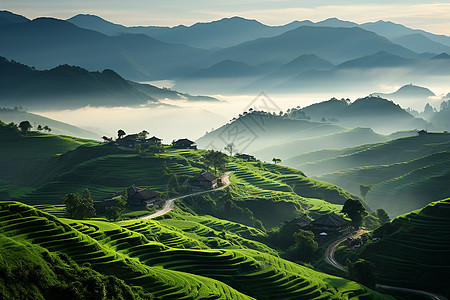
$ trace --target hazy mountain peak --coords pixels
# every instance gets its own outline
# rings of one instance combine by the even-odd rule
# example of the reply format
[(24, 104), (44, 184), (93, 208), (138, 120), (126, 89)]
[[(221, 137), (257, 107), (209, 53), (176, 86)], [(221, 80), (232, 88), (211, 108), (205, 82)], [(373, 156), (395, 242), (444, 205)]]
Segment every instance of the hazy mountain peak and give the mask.
[(30, 21), (29, 19), (21, 15), (15, 14), (11, 12), (5, 10), (1, 10), (3, 11), (0, 11), (0, 17), (2, 21), (9, 23), (21, 23), (25, 22)]
[(431, 58), (432, 59), (450, 59), (450, 55), (449, 54), (444, 52), (445, 53), (442, 53)]
[(405, 96), (423, 96), (425, 97), (436, 96), (432, 91), (427, 88), (411, 84), (408, 84), (403, 86), (394, 93), (395, 94)]

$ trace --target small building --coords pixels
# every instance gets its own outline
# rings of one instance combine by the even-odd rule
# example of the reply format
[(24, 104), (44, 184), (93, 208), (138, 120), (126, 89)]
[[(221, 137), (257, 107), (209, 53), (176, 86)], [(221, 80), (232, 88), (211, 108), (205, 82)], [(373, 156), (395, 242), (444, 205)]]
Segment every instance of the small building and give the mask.
[(213, 189), (218, 187), (218, 178), (214, 175), (207, 171), (206, 171), (191, 180), (190, 183), (191, 186), (197, 189), (203, 190), (208, 189)]
[(113, 196), (115, 197), (108, 198), (101, 201), (93, 201), (94, 207), (96, 211), (96, 213), (105, 213), (107, 207), (116, 206), (118, 202), (118, 198), (122, 196)]
[(128, 197), (127, 201), (128, 205), (133, 206), (161, 206), (162, 202), (164, 202), (159, 193), (152, 191), (151, 191), (147, 188), (137, 188), (137, 187), (133, 185), (133, 186), (127, 189), (127, 193)]
[(429, 133), (425, 130), (420, 130), (419, 132), (418, 130), (418, 135), (421, 136), (428, 134)]
[(328, 235), (339, 235), (348, 231), (350, 227), (350, 221), (347, 220), (333, 212), (321, 217), (311, 222), (311, 230), (316, 234), (320, 234), (324, 232)]
[(295, 219), (290, 222), (293, 224), (294, 224), (300, 228), (305, 230), (309, 230), (311, 225), (311, 220), (304, 214), (305, 215), (301, 215)]
[(162, 144), (162, 139), (158, 138), (155, 136), (152, 137), (145, 140), (145, 142), (149, 143), (158, 144)]
[(255, 157), (251, 155), (247, 154), (235, 154), (235, 157), (238, 158), (248, 161), (255, 162), (257, 161)]
[(192, 141), (186, 138), (182, 139), (180, 139), (173, 142), (172, 145), (174, 148), (187, 149), (197, 149), (197, 145)]
[(131, 148), (133, 148), (137, 142), (138, 138), (138, 134), (130, 134), (120, 139), (116, 140), (116, 144), (117, 143), (121, 146)]

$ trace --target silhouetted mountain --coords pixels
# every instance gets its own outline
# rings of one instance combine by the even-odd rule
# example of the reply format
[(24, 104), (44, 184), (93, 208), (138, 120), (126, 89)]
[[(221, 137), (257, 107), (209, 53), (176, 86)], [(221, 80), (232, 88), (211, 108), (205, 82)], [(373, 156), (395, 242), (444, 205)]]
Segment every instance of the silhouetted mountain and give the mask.
[(197, 68), (196, 66), (201, 59), (205, 55), (205, 51), (182, 45), (173, 45), (164, 43), (145, 35), (135, 35), (129, 34), (112, 37), (93, 31), (80, 28), (68, 22), (49, 18), (39, 18), (32, 21), (14, 24), (0, 24), (0, 35), (2, 39), (0, 46), (0, 55), (40, 68), (50, 68), (63, 64), (77, 65), (92, 70), (109, 68), (115, 70), (124, 77), (140, 80), (165, 79), (190, 73)]
[(2, 10), (4, 11), (0, 11), (0, 24), (13, 23), (21, 23), (29, 21), (30, 20), (25, 17), (8, 11)]
[(395, 43), (419, 53), (428, 52), (440, 53), (443, 52), (450, 52), (450, 47), (437, 42), (433, 41), (427, 37), (420, 33), (415, 33), (413, 34), (404, 35), (391, 40)]
[(302, 111), (314, 121), (324, 119), (329, 120), (334, 118), (338, 120), (338, 124), (348, 127), (356, 127), (361, 126), (373, 128), (376, 132), (390, 133), (394, 131), (421, 128), (425, 125), (425, 121), (421, 119), (417, 119), (404, 110), (398, 105), (391, 101), (378, 97), (367, 97), (358, 99), (351, 103), (347, 100), (343, 99), (339, 100), (334, 98), (330, 100), (313, 104), (302, 109)]
[(235, 92), (242, 87), (252, 81), (275, 69), (273, 64), (263, 64), (256, 66), (252, 66), (245, 63), (229, 60), (224, 60), (208, 68), (202, 69), (190, 75), (177, 80), (174, 88), (188, 92), (193, 91), (204, 93), (225, 93), (227, 94)]
[(85, 14), (79, 14), (66, 20), (67, 21), (81, 28), (97, 31), (106, 35), (118, 35), (123, 33), (127, 33), (127, 27), (123, 26), (124, 25), (115, 24), (95, 15)]
[(25, 65), (10, 61), (0, 56), (0, 100), (0, 106), (12, 106), (21, 105), (28, 108), (50, 108), (54, 109), (82, 107), (87, 105), (96, 106), (132, 106), (150, 103), (158, 103), (158, 99), (175, 99), (217, 101), (216, 99), (208, 97), (196, 97), (166, 89), (162, 89), (149, 85), (135, 83), (124, 79), (112, 70), (105, 70), (101, 72), (90, 72), (83, 68), (66, 65), (62, 65), (47, 71), (38, 71)]
[(390, 67), (411, 66), (418, 61), (411, 59), (407, 59), (397, 55), (393, 55), (385, 51), (381, 51), (375, 54), (366, 56), (345, 62), (336, 67), (341, 68), (365, 68)]
[(302, 54), (308, 54), (313, 53), (320, 57), (335, 63), (336, 62), (341, 63), (348, 60), (367, 55), (380, 51), (386, 51), (392, 54), (408, 57), (415, 57), (415, 53), (371, 32), (358, 28), (343, 28), (321, 27), (302, 26), (272, 38), (263, 38), (248, 42), (219, 51), (213, 56), (217, 59), (224, 58), (241, 61), (251, 64), (259, 64), (268, 60), (287, 63)]
[(333, 18), (329, 18), (325, 20), (316, 23), (312, 23), (314, 24), (313, 26), (333, 27), (342, 27), (346, 28), (356, 27), (360, 26), (356, 23), (348, 21), (344, 21), (334, 17)]
[(396, 98), (425, 98), (433, 96), (436, 96), (432, 91), (427, 88), (410, 84), (403, 86), (396, 91), (392, 93), (387, 94), (383, 93), (373, 93), (372, 95), (383, 97)]
[(443, 59), (447, 60), (450, 59), (450, 55), (446, 53), (442, 53), (440, 54), (435, 56), (430, 59), (437, 60)]
[(180, 43), (196, 47), (208, 49), (230, 47), (244, 42), (262, 37), (272, 37), (306, 24), (310, 24), (313, 22), (294, 22), (281, 26), (267, 26), (255, 20), (251, 20), (239, 17), (225, 18), (216, 21), (203, 23), (196, 23), (191, 26), (187, 26), (181, 25), (173, 27), (145, 26), (127, 27), (109, 22), (99, 17), (91, 15), (78, 15), (68, 19), (68, 21), (82, 28), (93, 30), (109, 35), (116, 35), (122, 33), (144, 34), (165, 42), (178, 44)]
[(297, 75), (310, 70), (330, 70), (335, 66), (327, 60), (321, 58), (314, 54), (303, 54), (291, 61), (275, 69), (274, 71), (250, 84), (245, 87), (245, 90), (257, 90), (262, 88), (262, 86), (266, 90), (273, 88), (285, 81)]
[(374, 32), (379, 35), (383, 36), (393, 41), (395, 39), (408, 35), (419, 33), (428, 38), (432, 41), (442, 44), (446, 46), (450, 46), (450, 37), (443, 35), (437, 35), (427, 32), (423, 30), (412, 29), (400, 24), (393, 23), (380, 20), (376, 22), (371, 22), (365, 23), (360, 25), (361, 28)]

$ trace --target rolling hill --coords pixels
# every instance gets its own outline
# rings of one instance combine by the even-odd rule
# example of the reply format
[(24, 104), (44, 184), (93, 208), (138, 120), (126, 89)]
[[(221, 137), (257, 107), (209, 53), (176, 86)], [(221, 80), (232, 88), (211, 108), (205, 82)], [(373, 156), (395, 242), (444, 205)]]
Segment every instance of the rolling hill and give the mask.
[(306, 26), (305, 25), (274, 37), (268, 38), (262, 38), (244, 43), (236, 46), (221, 50), (213, 55), (219, 59), (224, 58), (241, 61), (251, 64), (259, 64), (267, 61), (266, 57), (270, 57), (270, 61), (277, 61), (286, 63), (296, 58), (301, 54), (308, 54), (313, 53), (322, 58), (334, 63), (341, 63), (348, 60), (382, 51), (405, 57), (414, 57), (415, 53), (371, 32), (356, 27), (350, 28), (316, 27)]
[(432, 291), (450, 297), (449, 286), (441, 279), (450, 276), (450, 267), (448, 242), (450, 238), (449, 226), (450, 200), (446, 199), (429, 204), (423, 208), (398, 217), (391, 222), (376, 230), (372, 235), (380, 239), (371, 243), (364, 248), (360, 256), (374, 263), (377, 279), (382, 283)]
[(390, 139), (388, 137), (375, 133), (371, 128), (356, 128), (352, 129), (348, 129), (338, 132), (330, 134), (326, 134), (315, 137), (311, 137), (302, 139), (296, 136), (295, 140), (268, 147), (254, 152), (255, 155), (262, 158), (270, 161), (274, 155), (283, 159), (286, 159), (299, 154), (325, 149), (341, 148), (345, 148), (367, 144), (386, 141)]
[[(65, 64), (78, 66), (91, 70), (113, 69), (125, 78), (136, 80), (152, 80), (165, 79), (190, 73), (201, 61), (206, 51), (182, 45), (175, 45), (164, 43), (145, 35), (131, 34), (116, 36), (107, 36), (95, 31), (80, 28), (68, 22), (50, 18), (39, 18), (28, 22), (0, 24), (0, 33), (2, 40), (0, 47), (0, 55), (35, 67), (39, 69), (48, 69)], [(185, 56), (182, 63), (177, 59)]]
[[(176, 223), (169, 223), (137, 220), (118, 223), (112, 223), (101, 221), (78, 221), (67, 219), (61, 219), (28, 206), (15, 202), (0, 202), (0, 224), (2, 240), (6, 240), (22, 252), (25, 244), (33, 255), (29, 259), (41, 263), (40, 273), (51, 275), (49, 264), (44, 262), (55, 261), (55, 267), (62, 262), (56, 258), (57, 254), (66, 261), (66, 268), (78, 269), (82, 263), (86, 274), (97, 274), (100, 282), (105, 276), (120, 289), (127, 285), (141, 287), (140, 294), (159, 299), (286, 299), (311, 298), (330, 299), (334, 298), (363, 297), (369, 299), (387, 299), (386, 297), (348, 280), (324, 274), (290, 262), (268, 253), (270, 249), (260, 246), (258, 251), (242, 246), (238, 249), (232, 249), (229, 244), (238, 240), (231, 227), (225, 239), (209, 237), (210, 248), (204, 242), (203, 234), (218, 234), (214, 229), (218, 221), (198, 223), (196, 227), (183, 223), (184, 231), (173, 227)], [(258, 243), (248, 240), (249, 247), (255, 247)], [(37, 279), (30, 277), (29, 283), (33, 284)], [(15, 260), (21, 264), (25, 258), (20, 258)], [(114, 277), (124, 280), (118, 282)]]
[(323, 118), (328, 119), (337, 119), (340, 125), (352, 128), (353, 127), (362, 126), (369, 127), (378, 132), (385, 133), (390, 133), (401, 130), (421, 129), (426, 127), (426, 122), (422, 119), (415, 118), (392, 101), (379, 97), (371, 96), (358, 99), (351, 103), (344, 99), (339, 100), (334, 98), (327, 101), (319, 102), (303, 108), (302, 111), (314, 121), (318, 121)]
[(218, 101), (217, 99), (211, 97), (193, 96), (166, 89), (162, 89), (148, 84), (140, 84), (126, 80), (110, 69), (99, 72), (91, 72), (79, 67), (64, 65), (48, 70), (40, 70), (0, 57), (0, 76), (5, 79), (0, 84), (0, 106), (14, 106), (21, 105), (30, 109), (52, 110), (78, 108), (88, 106), (134, 106), (159, 103), (160, 99)]
[(0, 108), (0, 120), (7, 124), (12, 122), (18, 124), (22, 121), (27, 120), (30, 122), (33, 127), (32, 130), (37, 130), (37, 125), (46, 126), (50, 126), (52, 134), (60, 135), (73, 136), (82, 138), (89, 139), (99, 140), (101, 135), (98, 133), (93, 132), (62, 122), (51, 119), (40, 115), (17, 109)]

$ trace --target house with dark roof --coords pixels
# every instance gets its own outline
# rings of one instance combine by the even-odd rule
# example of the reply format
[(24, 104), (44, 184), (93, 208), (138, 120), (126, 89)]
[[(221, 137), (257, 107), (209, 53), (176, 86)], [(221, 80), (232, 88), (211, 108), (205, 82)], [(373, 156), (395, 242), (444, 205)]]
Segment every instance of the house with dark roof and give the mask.
[(192, 141), (186, 138), (182, 139), (179, 139), (173, 142), (172, 144), (173, 148), (188, 149), (197, 149), (197, 145)]
[(154, 136), (150, 138), (148, 138), (144, 141), (147, 143), (161, 144), (162, 143), (162, 139), (159, 138), (155, 136)]
[(291, 222), (301, 228), (301, 229), (308, 230), (311, 225), (311, 220), (305, 215), (301, 215), (292, 221)]
[(123, 147), (133, 148), (137, 142), (138, 140), (138, 134), (131, 134), (119, 139), (118, 140), (117, 138), (116, 143)]
[(255, 162), (257, 161), (255, 157), (251, 155), (247, 154), (235, 154), (235, 157), (238, 158), (248, 161), (252, 161)]
[(217, 188), (219, 183), (218, 177), (214, 175), (207, 171), (205, 171), (190, 181), (190, 185), (195, 189), (204, 190)]
[(152, 191), (147, 188), (139, 188), (133, 185), (133, 186), (127, 189), (127, 196), (128, 194), (127, 204), (131, 206), (161, 206), (164, 201), (161, 197), (159, 193)]
[(425, 130), (421, 130), (417, 132), (419, 136), (425, 135), (429, 133)]
[(325, 215), (311, 222), (311, 230), (316, 234), (320, 234), (324, 232), (328, 235), (336, 235), (341, 234), (348, 231), (350, 227), (350, 221), (347, 220), (333, 212)]

